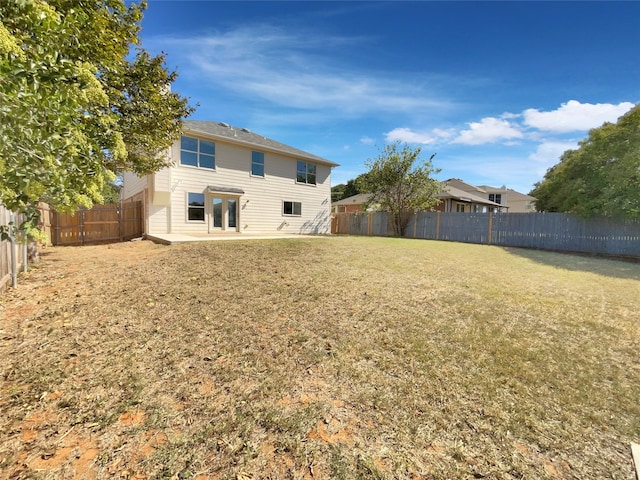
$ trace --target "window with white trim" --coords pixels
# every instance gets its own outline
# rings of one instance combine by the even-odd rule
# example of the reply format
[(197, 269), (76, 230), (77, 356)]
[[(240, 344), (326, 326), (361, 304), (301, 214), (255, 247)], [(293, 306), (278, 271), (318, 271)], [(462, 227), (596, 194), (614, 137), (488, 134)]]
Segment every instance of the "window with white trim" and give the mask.
[(264, 177), (264, 152), (252, 151), (251, 175), (254, 176)]
[(180, 164), (195, 167), (215, 170), (215, 143), (210, 141), (202, 140), (194, 137), (182, 136), (181, 139), (180, 160)]
[(502, 195), (500, 194), (489, 194), (489, 201), (496, 202), (494, 203), (502, 204), (501, 199), (502, 201)]
[(193, 193), (189, 192), (188, 196), (187, 217), (188, 221), (192, 221), (205, 222), (205, 195), (202, 193)]
[(288, 216), (301, 216), (301, 202), (285, 201), (283, 203), (283, 215)]
[(301, 161), (297, 161), (296, 176), (296, 181), (299, 183), (303, 183), (315, 185), (316, 183), (316, 165), (312, 163)]

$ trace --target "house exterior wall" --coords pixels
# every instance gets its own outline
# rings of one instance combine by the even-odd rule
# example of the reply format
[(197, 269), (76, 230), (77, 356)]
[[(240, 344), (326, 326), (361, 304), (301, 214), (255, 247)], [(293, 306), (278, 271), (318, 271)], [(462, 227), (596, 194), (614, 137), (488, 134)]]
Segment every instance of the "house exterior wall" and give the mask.
[(531, 213), (536, 211), (535, 205), (535, 201), (533, 201), (526, 199), (517, 199), (513, 200), (507, 196), (507, 204), (509, 207), (509, 213)]
[[(164, 169), (148, 177), (139, 178), (135, 174), (127, 173), (124, 178), (123, 198), (125, 199), (148, 189), (147, 222), (147, 234), (171, 233), (202, 234), (229, 231), (254, 233), (269, 232), (298, 233), (330, 233), (330, 166), (250, 146), (230, 143), (186, 132), (185, 135), (215, 142), (215, 170), (180, 165), (180, 140), (167, 152), (175, 166)], [(233, 199), (237, 202), (237, 224), (235, 228), (213, 228), (213, 197), (222, 198), (225, 206)], [(205, 221), (188, 221), (188, 193), (205, 194)], [(296, 183), (297, 159), (316, 164), (316, 185)], [(264, 177), (251, 175), (252, 151), (264, 152)], [(301, 216), (285, 215), (283, 208), (285, 202), (301, 202)], [(237, 189), (241, 189), (244, 193), (209, 193), (208, 186)]]
[(508, 212), (513, 213), (530, 213), (536, 211), (535, 206), (536, 199), (528, 195), (521, 193), (509, 188), (503, 187), (499, 188), (487, 186), (476, 187), (456, 179), (446, 181), (464, 191), (478, 195), (490, 201), (490, 195), (500, 195), (500, 203), (508, 208)]
[(121, 191), (121, 198), (125, 200), (130, 198), (143, 191), (148, 185), (148, 176), (139, 177), (138, 175), (132, 172), (123, 172), (123, 185)]

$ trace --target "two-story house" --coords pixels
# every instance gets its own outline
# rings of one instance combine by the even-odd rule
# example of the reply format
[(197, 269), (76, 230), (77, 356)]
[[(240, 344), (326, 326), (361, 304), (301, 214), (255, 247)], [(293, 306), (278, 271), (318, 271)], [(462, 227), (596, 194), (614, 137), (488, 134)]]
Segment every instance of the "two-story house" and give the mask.
[(275, 141), (243, 128), (237, 128), (221, 122), (197, 121), (185, 121), (182, 137), (166, 152), (173, 165), (154, 174), (140, 177), (130, 172), (123, 173), (122, 201), (142, 201), (144, 206), (144, 226), (146, 234), (180, 233), (197, 235), (228, 232), (324, 234), (330, 232), (330, 213), (331, 203), (330, 180), (331, 169), (339, 164), (315, 155)]
[(535, 212), (535, 204), (537, 199), (529, 195), (518, 192), (505, 186), (499, 187), (493, 187), (485, 185), (477, 186), (467, 183), (459, 179), (448, 179), (445, 183), (451, 187), (480, 197), (493, 203), (498, 205), (498, 209), (493, 206), (489, 210), (507, 211), (511, 213), (526, 213)]

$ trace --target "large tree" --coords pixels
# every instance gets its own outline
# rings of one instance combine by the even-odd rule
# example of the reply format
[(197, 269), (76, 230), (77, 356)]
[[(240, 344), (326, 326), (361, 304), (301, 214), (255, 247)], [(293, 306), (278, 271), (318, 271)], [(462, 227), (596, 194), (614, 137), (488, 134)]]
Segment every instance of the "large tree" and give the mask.
[(578, 149), (564, 152), (559, 163), (549, 169), (542, 180), (536, 184), (530, 195), (537, 197), (536, 208), (541, 211), (574, 213), (583, 216), (601, 215), (620, 218), (638, 218), (640, 214), (640, 105), (637, 105), (615, 123), (607, 123), (590, 131), (588, 137), (580, 143)]
[(193, 111), (185, 99), (169, 89), (177, 74), (165, 70), (164, 55), (154, 57), (140, 48), (130, 57), (131, 45), (138, 45), (138, 36), (145, 3), (125, 5), (124, 0), (1, 0), (0, 7), (0, 200), (8, 209), (26, 214), (27, 222), (22, 226), (26, 233), (33, 233), (37, 222), (37, 202), (43, 199), (59, 210), (72, 210), (101, 201), (106, 182), (113, 181), (116, 172), (127, 170), (142, 174), (153, 173), (167, 164), (163, 152), (180, 134), (183, 119)]
[(359, 177), (361, 193), (371, 193), (369, 204), (389, 212), (391, 216), (394, 233), (399, 236), (403, 236), (411, 215), (415, 212), (427, 210), (435, 206), (439, 201), (437, 195), (442, 189), (440, 182), (430, 176), (440, 171), (431, 164), (435, 154), (426, 161), (420, 158), (421, 147), (412, 148), (397, 142), (386, 146), (375, 159), (368, 159), (366, 163), (368, 171)]

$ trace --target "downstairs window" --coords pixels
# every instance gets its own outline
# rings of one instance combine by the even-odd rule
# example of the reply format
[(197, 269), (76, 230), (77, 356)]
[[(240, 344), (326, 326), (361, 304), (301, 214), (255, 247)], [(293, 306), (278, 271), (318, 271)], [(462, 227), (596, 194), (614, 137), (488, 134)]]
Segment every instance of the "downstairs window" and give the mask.
[(283, 215), (292, 216), (301, 216), (301, 202), (284, 201), (283, 204)]

